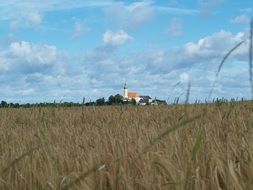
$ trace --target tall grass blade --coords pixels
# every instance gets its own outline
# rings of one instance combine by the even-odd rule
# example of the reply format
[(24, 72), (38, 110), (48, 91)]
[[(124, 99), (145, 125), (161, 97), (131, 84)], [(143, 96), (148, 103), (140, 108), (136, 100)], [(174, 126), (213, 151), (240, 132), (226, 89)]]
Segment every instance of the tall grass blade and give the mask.
[(191, 84), (189, 81), (186, 95), (185, 105), (186, 104), (190, 103), (189, 102), (190, 92), (191, 88)]
[(206, 113), (195, 116), (194, 117), (182, 120), (182, 121), (173, 127), (169, 128), (162, 133), (157, 137), (150, 142), (151, 143), (146, 146), (145, 146), (141, 153), (142, 154), (146, 153), (149, 149), (159, 142), (168, 135), (172, 132), (180, 128), (184, 127), (189, 123), (191, 123), (195, 121), (196, 120), (200, 119), (200, 118)]
[(249, 66), (250, 82), (251, 90), (252, 100), (253, 98), (253, 75), (252, 71), (253, 73), (252, 68), (253, 70), (252, 62), (253, 46), (253, 18), (251, 18), (250, 29), (250, 38), (249, 53)]
[(253, 179), (253, 178), (250, 178), (248, 182), (247, 182), (245, 187), (244, 190), (251, 190), (252, 189)]
[[(172, 87), (172, 88), (169, 93), (170, 94), (172, 94), (177, 87), (182, 83), (180, 81), (178, 82), (173, 86)], [(168, 99), (170, 99), (171, 95), (169, 95)]]
[(176, 186), (180, 186), (186, 183), (195, 179), (197, 177), (193, 176), (188, 176), (190, 177), (187, 177), (176, 182), (168, 182), (162, 185), (163, 186), (173, 185)]
[(62, 188), (62, 190), (67, 190), (71, 188), (71, 187), (85, 178), (94, 172), (98, 171), (99, 169), (100, 171), (100, 168), (104, 167), (104, 164), (100, 164), (102, 165), (96, 165), (89, 170), (82, 173), (74, 180), (72, 181), (67, 185)]
[(29, 156), (33, 151), (37, 149), (37, 147), (33, 147), (35, 148), (32, 148), (26, 152), (21, 155), (17, 157), (13, 160), (1, 171), (1, 175), (3, 175), (5, 173), (12, 167), (20, 161), (27, 156)]
[(233, 51), (234, 51), (244, 43), (244, 41), (242, 41), (240, 42), (229, 51), (228, 52), (223, 58), (220, 64), (219, 65), (218, 71), (216, 73), (215, 79), (212, 86), (211, 91), (210, 91), (208, 99), (210, 99), (214, 89), (216, 83), (220, 72), (223, 65), (227, 59), (231, 54)]
[(200, 131), (200, 132), (197, 137), (197, 138), (192, 150), (192, 160), (194, 160), (195, 162), (197, 154), (199, 150), (201, 147), (202, 142), (205, 137), (205, 135), (204, 131)]
[(52, 151), (50, 147), (50, 144), (47, 137), (46, 138), (46, 134), (43, 131), (43, 130), (39, 124), (38, 128), (38, 132), (39, 136), (41, 139), (43, 143), (43, 147), (45, 148), (45, 151), (48, 157), (51, 161), (54, 168), (54, 169), (57, 173), (58, 175), (60, 172), (59, 165), (58, 165), (56, 160), (54, 156), (53, 155)]

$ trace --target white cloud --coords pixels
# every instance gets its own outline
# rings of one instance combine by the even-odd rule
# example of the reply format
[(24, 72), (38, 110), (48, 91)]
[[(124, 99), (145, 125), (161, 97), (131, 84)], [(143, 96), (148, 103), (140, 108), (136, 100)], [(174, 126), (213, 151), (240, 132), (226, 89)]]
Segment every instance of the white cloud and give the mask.
[(125, 30), (134, 29), (135, 29), (143, 25), (151, 22), (154, 18), (156, 14), (156, 13), (180, 15), (196, 15), (200, 12), (198, 10), (192, 9), (177, 8), (166, 6), (162, 6), (156, 5), (155, 1), (147, 0), (145, 1), (140, 1), (127, 4), (128, 3), (120, 2), (116, 2), (110, 5), (111, 6), (106, 6), (104, 10), (106, 14), (109, 18), (111, 20), (120, 28), (124, 28)]
[(158, 12), (167, 14), (178, 15), (195, 15), (199, 14), (200, 11), (193, 9), (176, 8), (174, 7), (158, 6), (154, 6), (154, 9)]
[[(18, 102), (22, 99), (22, 102), (51, 101), (51, 103), (54, 99), (59, 100), (63, 95), (67, 95), (65, 100), (71, 101), (77, 96), (82, 98), (82, 86), (89, 82), (89, 80), (83, 71), (81, 66), (77, 60), (80, 60), (75, 56), (71, 56), (59, 51), (55, 46), (44, 44), (39, 44), (22, 41), (20, 42), (11, 42), (5, 50), (0, 51), (0, 57), (1, 61), (0, 66), (0, 80), (3, 82), (0, 84), (1, 92), (1, 97), (7, 101)], [(75, 60), (75, 65), (73, 68), (73, 60)]]
[(134, 39), (133, 38), (127, 34), (124, 30), (120, 30), (116, 32), (112, 32), (111, 30), (108, 30), (104, 33), (103, 38), (103, 43), (106, 45), (112, 46), (114, 47), (119, 46), (125, 44), (125, 43), (130, 41)]
[(249, 24), (250, 23), (250, 19), (247, 15), (243, 14), (241, 15), (240, 15), (236, 17), (231, 19), (230, 22), (234, 24)]
[(173, 18), (171, 21), (171, 22), (169, 26), (166, 31), (167, 32), (165, 33), (171, 37), (177, 37), (182, 35), (182, 28), (183, 30), (182, 22), (181, 20), (177, 18)]
[(182, 75), (181, 73), (179, 77), (180, 79), (179, 78), (180, 82), (184, 83), (189, 81), (189, 75), (186, 73), (182, 73)]
[[(171, 97), (175, 97), (186, 92), (187, 86), (184, 85), (189, 81), (191, 76), (192, 87), (191, 98), (207, 98), (209, 92), (220, 61), (226, 53), (240, 41), (245, 39), (245, 34), (241, 32), (236, 34), (225, 31), (221, 31), (205, 37), (195, 42), (190, 42), (177, 49), (146, 51), (131, 54), (123, 57), (119, 57), (109, 51), (102, 51), (105, 49), (95, 49), (87, 54), (84, 59), (88, 77), (92, 86), (99, 91), (106, 88), (115, 89), (107, 92), (111, 93), (121, 92), (123, 83), (127, 80), (134, 90), (138, 91), (142, 94), (148, 94), (152, 96), (157, 96), (156, 91), (163, 92), (163, 98), (175, 87), (172, 87), (180, 81), (182, 85), (175, 92), (171, 93)], [(241, 62), (247, 59), (247, 43), (236, 50), (224, 65), (221, 73), (222, 81), (225, 81), (229, 84), (219, 84), (220, 91), (215, 91), (216, 95), (222, 95), (231, 97), (229, 90), (235, 92), (234, 85), (240, 86), (245, 89), (247, 88), (234, 79), (227, 77), (225, 80), (223, 74), (229, 70), (231, 76), (236, 76), (242, 73), (246, 74), (245, 67)], [(247, 77), (243, 77), (243, 80), (247, 80)], [(223, 89), (225, 85), (227, 89)], [(240, 64), (238, 66), (234, 63)], [(239, 67), (242, 69), (234, 68)]]
[(14, 30), (21, 28), (25, 28), (30, 27), (34, 28), (35, 27), (40, 26), (43, 21), (43, 15), (36, 11), (32, 12), (29, 11), (28, 13), (24, 13), (19, 15), (17, 15), (17, 17), (10, 22), (10, 28)]
[[(88, 0), (82, 1), (84, 0), (77, 0), (73, 1), (65, 0), (47, 0), (39, 1), (21, 0), (23, 1), (17, 0), (10, 0), (6, 1), (1, 1), (0, 4), (0, 20), (12, 19), (16, 19), (21, 15), (24, 13), (38, 11), (44, 12), (49, 11), (66, 10), (79, 8), (92, 7), (103, 7), (108, 6), (114, 3), (114, 1), (112, 0), (106, 0), (100, 1)], [(12, 11), (14, 10), (19, 10), (17, 11)]]
[[(204, 59), (208, 58), (224, 56), (226, 53), (238, 43), (246, 39), (246, 37), (244, 33), (240, 32), (235, 35), (234, 35), (230, 32), (229, 32), (222, 30), (222, 31), (215, 33), (210, 36), (205, 37), (201, 39), (197, 42), (196, 43), (192, 42), (186, 43), (183, 49), (184, 53), (184, 54), (187, 58)], [(238, 49), (235, 53), (234, 51), (233, 55), (242, 55), (242, 54), (246, 55), (247, 51), (247, 47), (245, 45)], [(243, 50), (243, 52), (238, 50)]]
[(72, 35), (74, 38), (77, 38), (81, 36), (91, 30), (86, 26), (85, 21), (76, 21), (74, 24)]
[(252, 12), (252, 8), (247, 8), (245, 9), (240, 9), (240, 12), (247, 13), (251, 13)]
[[(132, 54), (122, 59), (119, 59), (109, 52), (105, 51), (98, 51), (98, 49), (94, 50), (94, 52), (89, 54), (87, 62), (91, 65), (96, 64), (96, 69), (93, 69), (103, 73), (103, 71), (110, 72), (115, 72), (121, 73), (122, 71), (134, 73), (139, 72), (153, 75), (157, 74), (164, 75), (169, 73), (173, 70), (188, 69), (196, 65), (202, 64), (205, 65), (213, 65), (216, 71), (219, 63), (226, 53), (238, 43), (246, 38), (245, 34), (241, 32), (234, 34), (230, 32), (225, 31), (221, 31), (202, 38), (196, 42), (189, 42), (177, 49), (161, 50), (148, 51), (140, 52), (136, 54)], [(247, 60), (248, 46), (249, 44), (245, 43), (235, 51), (231, 55), (226, 64), (235, 60), (239, 61), (243, 61)], [(111, 69), (111, 68), (116, 69), (113, 71)], [(119, 64), (121, 66), (115, 66)]]
[(28, 22), (32, 25), (36, 25), (34, 26), (39, 25), (42, 23), (42, 18), (43, 20), (42, 15), (37, 12), (33, 12), (29, 14), (28, 15)]
[(134, 11), (136, 9), (149, 6), (153, 5), (154, 2), (150, 0), (148, 0), (144, 1), (134, 2), (130, 4), (127, 6), (126, 5), (126, 9), (130, 11)]
[(34, 89), (32, 88), (26, 88), (18, 90), (17, 89), (17, 93), (21, 95), (30, 95), (34, 93)]
[(201, 14), (205, 16), (210, 16), (215, 10), (224, 0), (198, 0), (199, 5)]
[(113, 4), (109, 6), (104, 9), (105, 13), (109, 18), (112, 21), (120, 28), (127, 29), (134, 29), (139, 27), (149, 22), (153, 19), (155, 11), (153, 6), (150, 5), (154, 4), (150, 1), (140, 1), (142, 2), (137, 2), (130, 4), (126, 4), (122, 2), (116, 2)]
[[(65, 0), (52, 0), (36, 1), (32, 2), (29, 0), (11, 0), (4, 2), (0, 2), (0, 20), (10, 20), (10, 28), (15, 29), (31, 27), (33, 28), (39, 26), (43, 23), (43, 16), (48, 12), (63, 10), (67, 10), (81, 8), (100, 8), (104, 9), (108, 17), (119, 26), (117, 27), (126, 30), (131, 29), (135, 29), (139, 27), (152, 21), (155, 16), (155, 12), (159, 12), (167, 14), (189, 14), (191, 15), (200, 13), (198, 10), (190, 9), (186, 9), (176, 8), (165, 6), (157, 6), (155, 1), (150, 0), (146, 0), (130, 3), (126, 3), (123, 1), (105, 0), (101, 1), (85, 0), (86, 1), (78, 0), (73, 1)], [(73, 36), (78, 36), (83, 28), (81, 27), (81, 23), (77, 23), (74, 29)], [(12, 11), (17, 10), (19, 11)]]
[[(1, 97), (4, 99), (17, 102), (18, 100), (27, 101), (50, 101), (63, 99), (65, 101), (81, 101), (82, 97), (86, 97), (87, 101), (102, 97), (107, 97), (112, 94), (121, 93), (125, 81), (129, 82), (129, 88), (138, 91), (140, 94), (165, 99), (170, 96), (171, 100), (175, 97), (182, 95), (183, 98), (187, 88), (186, 83), (191, 79), (192, 86), (191, 91), (191, 97), (193, 101), (197, 98), (205, 99), (208, 95), (216, 72), (220, 61), (226, 53), (240, 41), (246, 38), (244, 33), (241, 32), (236, 34), (226, 31), (221, 31), (204, 37), (197, 41), (190, 42), (177, 49), (157, 50), (134, 53), (123, 56), (110, 51), (105, 46), (109, 44), (116, 46), (122, 45), (128, 41), (128, 34), (124, 31), (118, 31), (114, 32), (110, 31), (106, 39), (104, 44), (88, 52), (82, 58), (71, 55), (66, 56), (54, 46), (46, 44), (38, 44), (27, 42), (14, 42), (10, 43), (9, 47), (0, 52), (1, 64), (0, 62)], [(236, 50), (224, 65), (220, 74), (220, 79), (214, 92), (218, 97), (244, 96), (247, 91), (248, 87), (245, 83), (248, 79), (248, 65), (246, 61), (248, 49), (247, 43)], [(172, 92), (174, 85), (181, 81), (181, 84)], [(84, 60), (80, 63), (76, 60)]]
[(138, 26), (146, 23), (150, 21), (154, 16), (154, 9), (152, 7), (144, 6), (139, 6), (135, 8), (131, 11), (131, 14), (129, 18), (130, 18), (130, 22), (133, 23), (134, 26)]
[(15, 59), (19, 59), (24, 61), (23, 62), (31, 64), (44, 65), (49, 65), (54, 63), (55, 60), (56, 62), (57, 56), (57, 51), (55, 46), (45, 45), (38, 45), (23, 41), (21, 42), (14, 42), (10, 44), (9, 52)]

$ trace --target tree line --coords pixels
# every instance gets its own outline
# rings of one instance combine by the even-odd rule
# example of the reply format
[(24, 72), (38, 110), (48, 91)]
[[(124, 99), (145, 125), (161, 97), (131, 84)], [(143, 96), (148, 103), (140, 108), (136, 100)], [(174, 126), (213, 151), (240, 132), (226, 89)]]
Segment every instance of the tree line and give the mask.
[(82, 103), (66, 102), (56, 102), (50, 103), (46, 102), (42, 103), (27, 103), (23, 104), (15, 103), (9, 103), (5, 101), (1, 101), (0, 106), (0, 108), (19, 108), (24, 107), (22, 108), (39, 107), (50, 107), (57, 106), (68, 107), (87, 106), (94, 106), (113, 105), (121, 105), (125, 104), (132, 105), (136, 105), (136, 101), (134, 99), (129, 101), (123, 101), (123, 96), (119, 94), (115, 94), (117, 95), (110, 95), (107, 101), (104, 97), (100, 98), (96, 99), (98, 100), (86, 102), (84, 97)]

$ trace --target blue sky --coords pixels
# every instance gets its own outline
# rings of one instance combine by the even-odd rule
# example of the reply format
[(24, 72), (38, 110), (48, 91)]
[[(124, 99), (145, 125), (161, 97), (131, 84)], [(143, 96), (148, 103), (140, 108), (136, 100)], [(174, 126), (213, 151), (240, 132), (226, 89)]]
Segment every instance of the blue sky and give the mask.
[(9, 0), (0, 2), (0, 99), (10, 102), (41, 102), (68, 101), (81, 102), (83, 96), (88, 100), (94, 100), (114, 94), (123, 93), (123, 86), (126, 80), (130, 91), (136, 91), (143, 95), (147, 95), (171, 101), (178, 96), (184, 99), (189, 81), (191, 84), (191, 101), (207, 98), (212, 86), (220, 61), (228, 51), (241, 41), (245, 40), (244, 44), (237, 49), (227, 61), (222, 69), (213, 93), (213, 97), (235, 98), (240, 97), (250, 98), (250, 91), (248, 66), (249, 26), (250, 18), (253, 14), (253, 4), (248, 0), (235, 1), (221, 0), (199, 0), (195, 1), (171, 0), (162, 0), (158, 1), (150, 0), (137, 1), (103, 0), (33, 0)]

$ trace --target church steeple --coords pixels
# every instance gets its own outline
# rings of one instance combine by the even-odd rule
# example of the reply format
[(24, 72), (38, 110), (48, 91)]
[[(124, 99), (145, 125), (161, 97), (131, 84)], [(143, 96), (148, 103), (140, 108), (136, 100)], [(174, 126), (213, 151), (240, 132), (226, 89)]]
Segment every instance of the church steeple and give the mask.
[(128, 89), (127, 83), (125, 81), (124, 89)]
[(128, 88), (127, 83), (125, 83), (124, 88), (124, 94), (123, 96), (126, 100), (128, 97)]

